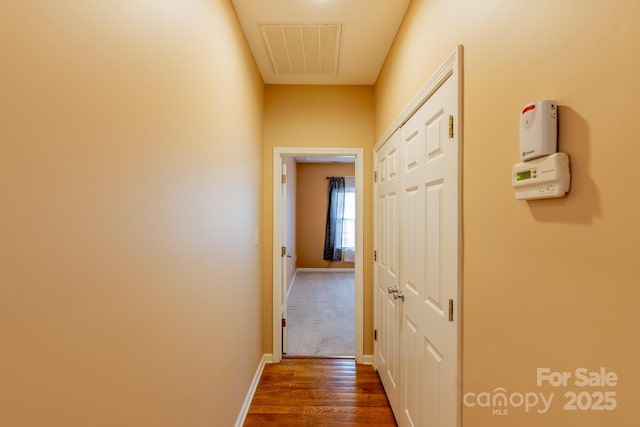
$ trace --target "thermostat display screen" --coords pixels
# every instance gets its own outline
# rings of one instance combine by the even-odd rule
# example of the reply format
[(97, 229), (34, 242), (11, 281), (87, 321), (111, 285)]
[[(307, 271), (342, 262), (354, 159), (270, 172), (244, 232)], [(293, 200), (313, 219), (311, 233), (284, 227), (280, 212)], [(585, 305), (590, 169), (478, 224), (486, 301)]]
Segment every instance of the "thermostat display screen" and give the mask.
[(520, 181), (530, 179), (531, 177), (531, 170), (527, 171), (519, 172), (516, 174), (516, 181)]

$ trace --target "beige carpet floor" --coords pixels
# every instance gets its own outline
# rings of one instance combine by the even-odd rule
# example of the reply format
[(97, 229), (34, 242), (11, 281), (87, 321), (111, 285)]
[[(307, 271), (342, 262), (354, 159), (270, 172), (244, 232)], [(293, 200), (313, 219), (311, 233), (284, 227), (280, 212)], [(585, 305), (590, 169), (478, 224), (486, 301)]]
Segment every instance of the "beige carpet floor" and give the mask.
[(298, 272), (295, 279), (288, 297), (288, 312), (287, 327), (288, 339), (286, 356), (355, 356), (355, 274), (351, 272)]

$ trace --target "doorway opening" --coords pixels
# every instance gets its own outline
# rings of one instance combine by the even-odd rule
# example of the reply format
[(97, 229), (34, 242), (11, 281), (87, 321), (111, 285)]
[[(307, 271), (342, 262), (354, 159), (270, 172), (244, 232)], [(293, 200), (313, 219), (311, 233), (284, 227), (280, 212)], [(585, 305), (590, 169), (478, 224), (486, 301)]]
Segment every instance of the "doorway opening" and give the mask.
[[(363, 276), (362, 255), (363, 229), (363, 193), (364, 165), (363, 148), (281, 148), (275, 147), (273, 166), (273, 362), (279, 362), (283, 356), (316, 356), (323, 357), (346, 356), (355, 357), (357, 363), (363, 363)], [(312, 240), (313, 236), (297, 236), (290, 217), (294, 215), (294, 223), (300, 221), (296, 216), (294, 207), (287, 196), (287, 186), (296, 185), (297, 165), (302, 164), (306, 170), (318, 166), (318, 170), (322, 170), (322, 164), (336, 168), (351, 163), (351, 176), (341, 171), (334, 174), (350, 177), (354, 190), (352, 194), (355, 207), (354, 217), (347, 216), (341, 219), (345, 225), (345, 257), (327, 261), (310, 260), (309, 256), (323, 256), (323, 247), (315, 248), (315, 254), (309, 255), (302, 246), (299, 251), (295, 244), (291, 243), (293, 239), (304, 242)], [(321, 189), (305, 189), (304, 194), (308, 193), (325, 203), (328, 185), (326, 178), (334, 173), (329, 171), (322, 174)], [(324, 240), (324, 224), (320, 231), (316, 225), (311, 231), (304, 226), (296, 228), (303, 233), (320, 234)], [(326, 220), (327, 206), (316, 212)], [(327, 281), (337, 286), (326, 290)], [(302, 221), (306, 221), (309, 215), (302, 211)], [(313, 208), (306, 199), (304, 208)], [(349, 246), (353, 246), (351, 253), (347, 250)], [(289, 307), (287, 296), (292, 303)]]

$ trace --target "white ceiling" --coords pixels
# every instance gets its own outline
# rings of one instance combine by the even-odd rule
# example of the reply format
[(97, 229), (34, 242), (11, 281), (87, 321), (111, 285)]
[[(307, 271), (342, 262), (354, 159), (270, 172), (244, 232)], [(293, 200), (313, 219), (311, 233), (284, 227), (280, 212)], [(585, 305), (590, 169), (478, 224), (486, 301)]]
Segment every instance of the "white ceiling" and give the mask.
[(232, 0), (235, 9), (265, 83), (274, 84), (370, 85), (374, 84), (411, 0)]

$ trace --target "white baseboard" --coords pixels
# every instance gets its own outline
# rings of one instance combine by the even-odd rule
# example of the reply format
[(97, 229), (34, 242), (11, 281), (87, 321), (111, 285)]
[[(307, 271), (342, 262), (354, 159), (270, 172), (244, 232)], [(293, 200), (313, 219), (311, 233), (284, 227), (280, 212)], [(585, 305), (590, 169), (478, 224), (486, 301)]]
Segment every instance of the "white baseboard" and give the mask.
[(264, 353), (263, 358), (264, 363), (262, 365), (262, 369), (266, 363), (267, 364), (273, 363), (273, 354), (265, 354)]
[(273, 354), (264, 354), (262, 358), (256, 371), (248, 392), (246, 396), (242, 407), (235, 424), (235, 427), (242, 427), (247, 415), (256, 390), (260, 380), (264, 367), (268, 363), (273, 363)]
[(374, 355), (363, 355), (362, 360), (362, 364), (366, 365), (370, 365), (373, 366), (374, 364)]
[(354, 272), (356, 268), (298, 268), (297, 267), (296, 272)]

